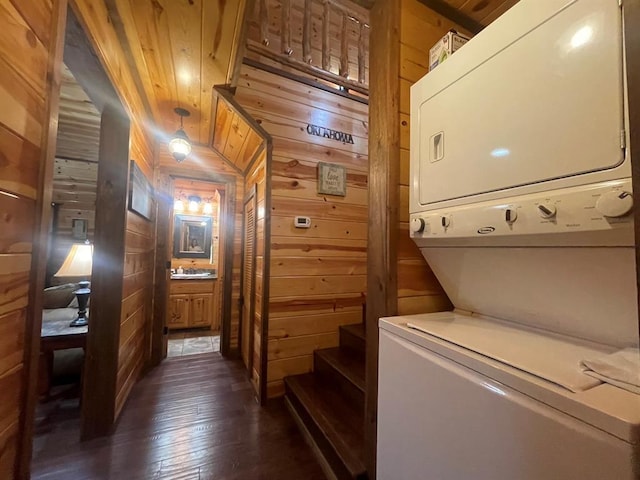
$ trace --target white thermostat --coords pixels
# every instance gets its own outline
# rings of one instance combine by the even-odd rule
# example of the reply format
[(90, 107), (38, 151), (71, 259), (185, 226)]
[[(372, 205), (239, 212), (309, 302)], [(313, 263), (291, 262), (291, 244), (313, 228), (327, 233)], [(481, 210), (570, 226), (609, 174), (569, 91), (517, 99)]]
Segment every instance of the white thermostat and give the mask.
[(294, 219), (294, 226), (297, 228), (310, 228), (311, 224), (311, 220), (310, 217), (298, 216), (297, 215)]

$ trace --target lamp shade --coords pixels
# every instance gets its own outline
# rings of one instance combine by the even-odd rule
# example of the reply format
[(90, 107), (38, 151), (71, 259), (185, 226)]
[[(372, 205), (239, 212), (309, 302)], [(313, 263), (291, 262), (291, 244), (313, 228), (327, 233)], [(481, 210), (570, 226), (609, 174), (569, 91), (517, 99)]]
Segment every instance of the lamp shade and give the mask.
[(188, 155), (191, 151), (191, 146), (189, 142), (186, 134), (183, 129), (179, 129), (174, 135), (170, 141), (168, 145), (169, 150), (178, 163), (182, 162)]
[(73, 244), (70, 251), (59, 270), (56, 272), (55, 277), (87, 277), (91, 276), (92, 270), (92, 263), (93, 245), (87, 243), (85, 244)]

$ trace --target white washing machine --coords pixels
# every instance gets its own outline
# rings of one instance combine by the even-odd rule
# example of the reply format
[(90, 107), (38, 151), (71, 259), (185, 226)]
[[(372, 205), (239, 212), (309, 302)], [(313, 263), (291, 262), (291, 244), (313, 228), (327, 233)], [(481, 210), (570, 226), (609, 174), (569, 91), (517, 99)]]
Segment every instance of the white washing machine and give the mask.
[[(380, 324), (377, 480), (579, 480), (630, 480), (639, 478), (640, 396), (594, 380), (580, 372), (579, 361), (586, 356), (611, 351), (608, 347), (539, 331), (526, 329), (490, 319), (447, 312), (382, 319)], [(407, 323), (424, 331), (408, 328)]]
[(593, 379), (581, 371), (579, 362), (595, 355), (639, 346), (630, 151), (627, 147), (628, 134), (622, 22), (624, 3), (617, 0), (523, 0), (411, 88), (411, 155), (410, 226), (412, 236), (455, 307), (454, 312), (381, 319), (380, 332), (377, 479), (445, 480), (640, 479), (640, 396)]

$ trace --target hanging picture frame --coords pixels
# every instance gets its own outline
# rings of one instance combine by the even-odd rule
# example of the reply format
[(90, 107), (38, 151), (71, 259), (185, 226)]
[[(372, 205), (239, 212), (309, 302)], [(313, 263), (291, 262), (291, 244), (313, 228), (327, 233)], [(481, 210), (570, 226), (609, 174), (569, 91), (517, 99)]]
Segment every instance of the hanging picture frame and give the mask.
[(152, 186), (134, 160), (130, 161), (130, 175), (129, 196), (128, 209), (148, 220), (152, 219), (153, 195), (153, 190)]

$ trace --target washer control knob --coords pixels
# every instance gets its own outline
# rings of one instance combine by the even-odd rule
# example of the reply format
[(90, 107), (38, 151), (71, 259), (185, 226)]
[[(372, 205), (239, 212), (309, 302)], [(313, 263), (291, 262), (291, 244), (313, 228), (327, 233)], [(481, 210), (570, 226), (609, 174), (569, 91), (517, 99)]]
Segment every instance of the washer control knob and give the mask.
[(424, 231), (425, 227), (425, 222), (423, 218), (415, 217), (411, 220), (410, 226), (411, 232), (416, 233), (421, 233)]
[(451, 222), (451, 218), (448, 216), (442, 216), (441, 219), (441, 224), (444, 229), (448, 228), (450, 226)]
[(556, 216), (557, 211), (555, 206), (550, 204), (541, 204), (543, 203), (539, 204), (537, 208), (538, 208), (539, 215), (543, 218), (548, 219), (552, 218)]
[(517, 217), (517, 210), (514, 208), (510, 207), (505, 209), (505, 221), (510, 224), (514, 223), (516, 221)]
[(621, 217), (629, 213), (633, 206), (633, 197), (631, 193), (627, 191), (611, 191), (606, 193), (605, 193), (599, 197), (596, 203), (596, 210), (604, 216), (607, 217)]

